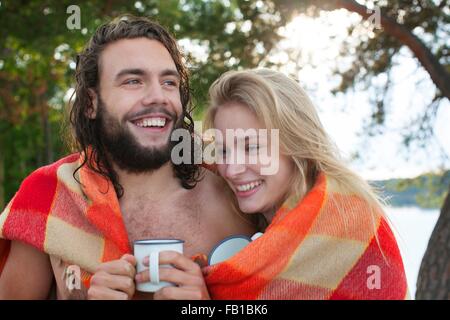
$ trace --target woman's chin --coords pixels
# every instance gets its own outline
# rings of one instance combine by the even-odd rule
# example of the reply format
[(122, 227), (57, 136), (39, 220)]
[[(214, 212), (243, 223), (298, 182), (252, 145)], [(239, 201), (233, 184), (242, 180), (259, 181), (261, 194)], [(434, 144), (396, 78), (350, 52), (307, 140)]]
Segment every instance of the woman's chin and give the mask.
[(261, 206), (254, 204), (256, 205), (247, 204), (248, 203), (244, 204), (239, 204), (239, 207), (242, 212), (246, 214), (254, 214), (260, 212), (261, 208)]

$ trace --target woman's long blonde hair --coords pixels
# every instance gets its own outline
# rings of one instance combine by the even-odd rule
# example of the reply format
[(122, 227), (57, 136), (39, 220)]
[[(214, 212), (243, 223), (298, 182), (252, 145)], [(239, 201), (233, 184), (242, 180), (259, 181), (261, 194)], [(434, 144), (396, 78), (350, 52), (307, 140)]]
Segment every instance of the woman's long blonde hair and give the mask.
[(205, 122), (207, 127), (213, 127), (214, 118), (219, 107), (225, 107), (230, 103), (239, 103), (250, 108), (267, 129), (279, 129), (280, 147), (280, 152), (290, 157), (295, 164), (296, 173), (292, 179), (291, 192), (286, 200), (285, 205), (292, 208), (314, 185), (318, 173), (322, 172), (331, 180), (338, 184), (341, 191), (358, 196), (370, 206), (372, 212), (378, 214), (384, 202), (367, 182), (347, 167), (338, 150), (321, 123), (313, 103), (299, 84), (282, 73), (266, 69), (255, 69), (243, 71), (230, 71), (224, 74), (213, 83), (209, 91), (210, 106), (206, 114)]

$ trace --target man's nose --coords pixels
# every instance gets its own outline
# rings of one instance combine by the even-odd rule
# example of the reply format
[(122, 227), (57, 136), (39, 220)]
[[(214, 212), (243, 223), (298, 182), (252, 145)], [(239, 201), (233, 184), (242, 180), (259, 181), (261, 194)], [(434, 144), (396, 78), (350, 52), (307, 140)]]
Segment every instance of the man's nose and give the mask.
[(146, 88), (145, 96), (143, 97), (143, 101), (142, 101), (144, 105), (165, 104), (167, 103), (167, 98), (163, 88), (159, 82), (154, 82), (156, 83), (149, 84)]

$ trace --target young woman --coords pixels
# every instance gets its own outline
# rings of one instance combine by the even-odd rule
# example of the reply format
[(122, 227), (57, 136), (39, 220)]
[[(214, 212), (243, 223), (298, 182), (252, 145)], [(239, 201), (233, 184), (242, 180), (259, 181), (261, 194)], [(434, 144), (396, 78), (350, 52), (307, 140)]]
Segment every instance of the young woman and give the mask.
[(210, 89), (210, 107), (206, 116), (207, 124), (216, 130), (215, 138), (218, 173), (224, 178), (235, 195), (239, 208), (243, 213), (263, 218), (268, 226), (263, 230), (264, 234), (226, 261), (204, 268), (204, 276), (212, 299), (403, 299), (407, 297), (407, 284), (401, 256), (394, 236), (385, 218), (380, 201), (369, 185), (347, 167), (323, 127), (312, 103), (305, 92), (296, 82), (281, 73), (265, 69), (228, 72), (215, 81)]

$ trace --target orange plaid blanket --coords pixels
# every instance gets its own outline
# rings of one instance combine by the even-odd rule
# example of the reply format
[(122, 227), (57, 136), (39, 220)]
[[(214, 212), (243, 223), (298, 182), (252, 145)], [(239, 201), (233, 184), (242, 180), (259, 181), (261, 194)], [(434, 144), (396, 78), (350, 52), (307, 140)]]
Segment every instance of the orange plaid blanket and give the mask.
[(120, 258), (123, 254), (132, 252), (129, 246), (128, 236), (121, 215), (119, 203), (112, 183), (84, 166), (77, 173), (77, 178), (81, 185), (74, 179), (73, 174), (76, 168), (80, 165), (81, 157), (77, 154), (73, 154), (55, 163), (37, 170), (24, 180), (18, 192), (0, 215), (0, 250), (0, 275), (6, 262), (10, 246), (10, 240), (16, 240), (21, 241), (49, 254), (57, 256), (67, 263), (78, 265), (82, 270), (82, 279), (85, 285), (89, 286), (90, 275), (100, 263)]
[(373, 219), (366, 203), (356, 196), (341, 193), (337, 184), (326, 178), (322, 173), (311, 191), (292, 210), (280, 209), (264, 234), (227, 261), (204, 268), (204, 275), (212, 299), (404, 299), (408, 297), (406, 278), (401, 256), (393, 233), (380, 211)]
[[(401, 257), (393, 234), (381, 214), (373, 221), (368, 214), (366, 204), (354, 196), (341, 194), (336, 185), (321, 175), (316, 185), (293, 211), (280, 210), (264, 234), (232, 258), (222, 263), (204, 268), (205, 279), (213, 299), (403, 299), (407, 294), (406, 280)], [(7, 260), (11, 240), (21, 241), (49, 254), (57, 256), (67, 263), (78, 265), (82, 270), (82, 280), (88, 288), (91, 274), (100, 263), (120, 258), (124, 253), (132, 253), (115, 191), (111, 183), (85, 166), (76, 173), (77, 182), (72, 175), (82, 160), (78, 154), (73, 154), (55, 163), (37, 170), (24, 180), (19, 190), (0, 216), (0, 275)], [(338, 211), (337, 206), (343, 208), (343, 212)], [(375, 228), (378, 241), (375, 238)]]

